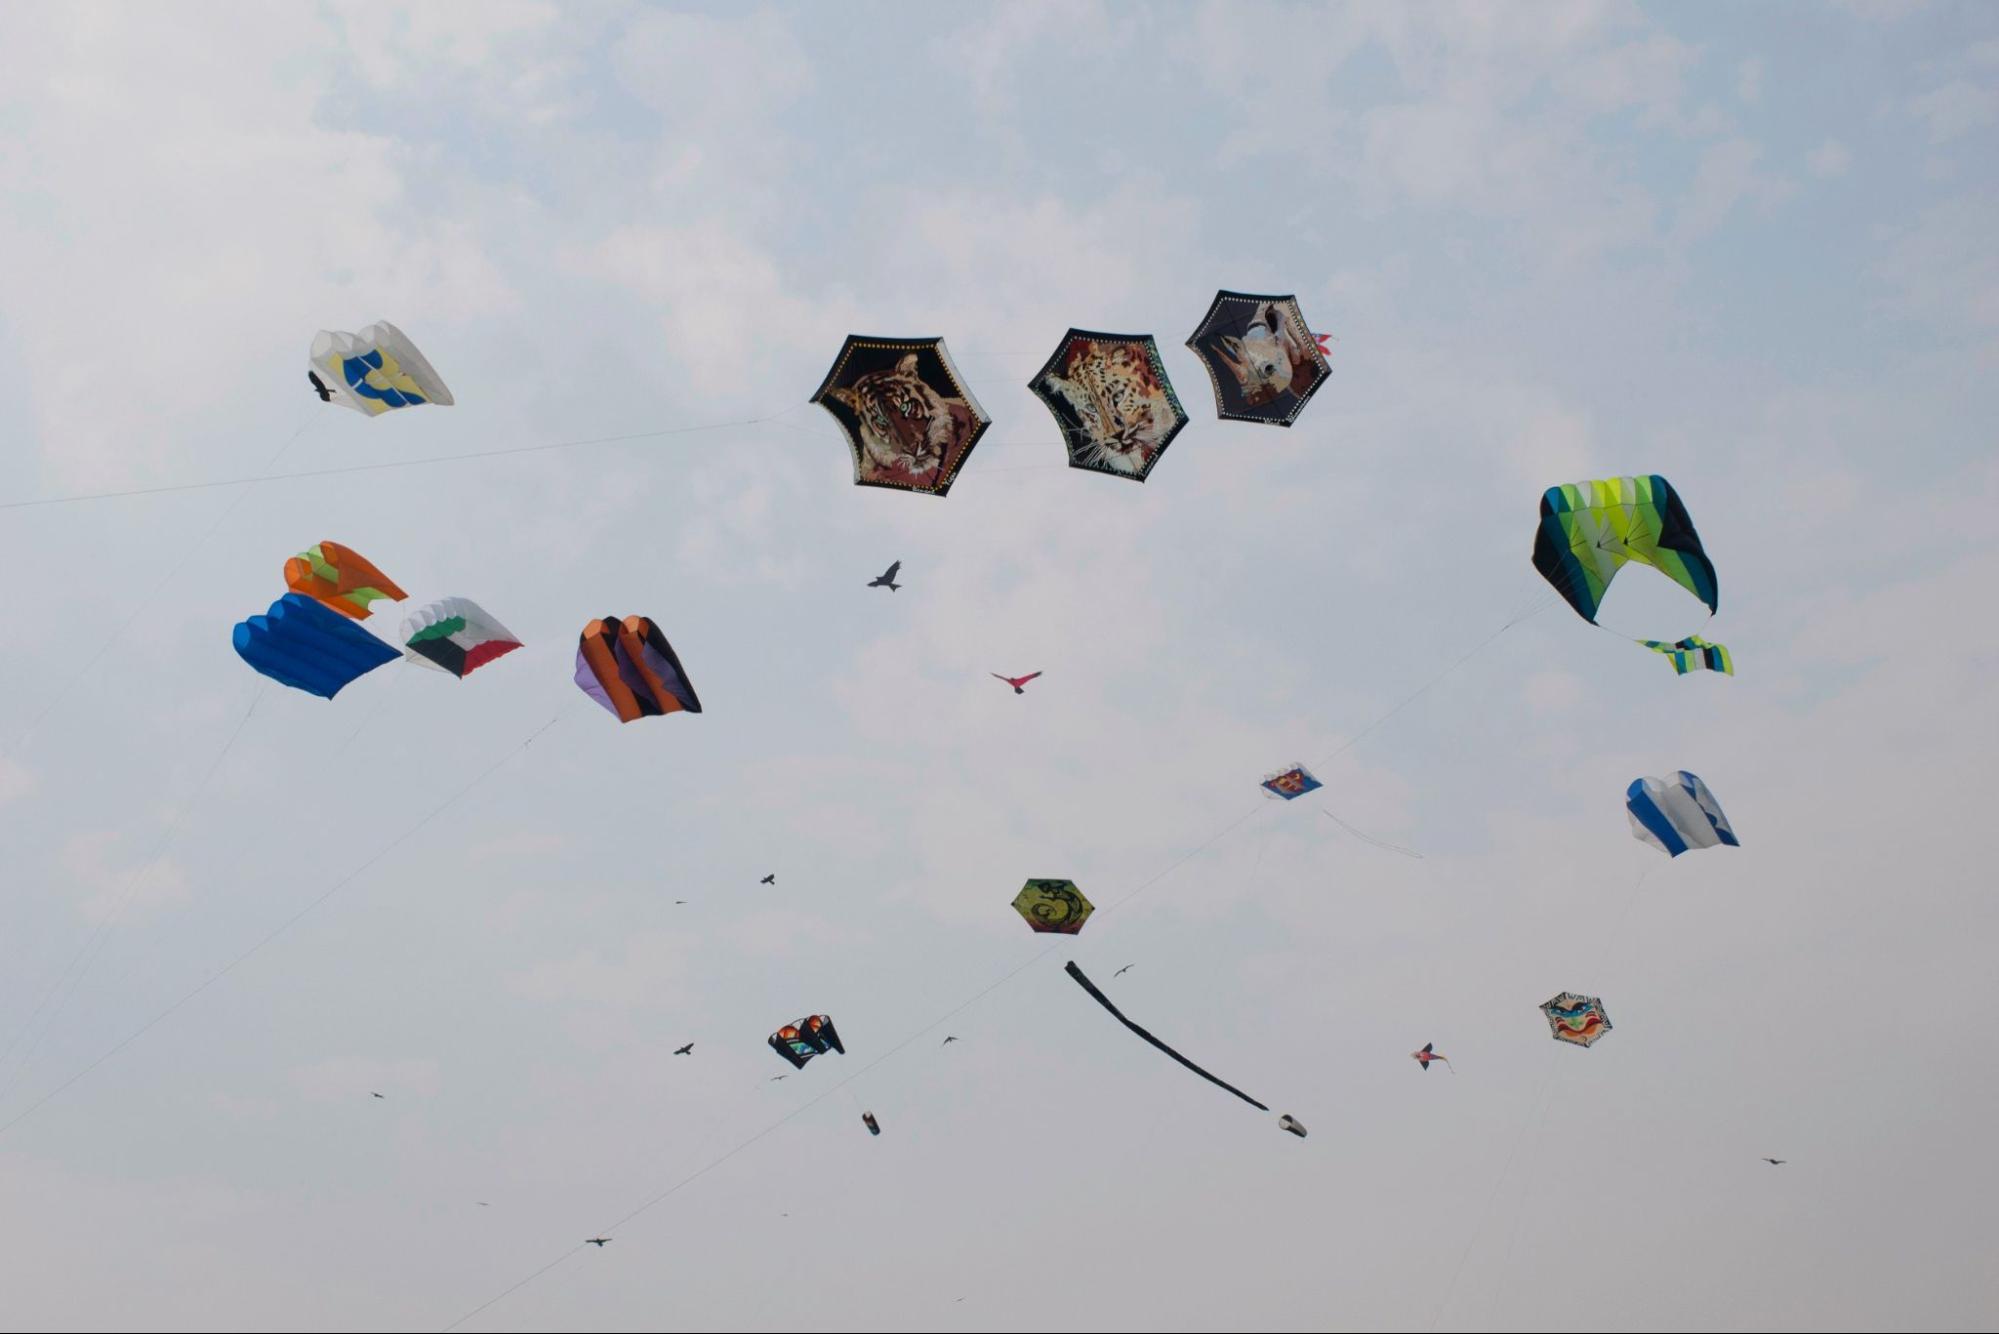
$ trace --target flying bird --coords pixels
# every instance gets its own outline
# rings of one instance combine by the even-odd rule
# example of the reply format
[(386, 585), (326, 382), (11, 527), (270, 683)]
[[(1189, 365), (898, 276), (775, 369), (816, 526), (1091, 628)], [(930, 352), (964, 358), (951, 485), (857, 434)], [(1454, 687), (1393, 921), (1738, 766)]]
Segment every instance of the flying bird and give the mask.
[(674, 1050), (673, 1054), (678, 1055), (682, 1055), (691, 1054), (695, 1044), (692, 1042)]
[(1009, 684), (1017, 695), (1024, 694), (1024, 685), (1041, 675), (1041, 671), (1037, 671), (1018, 678), (1005, 676), (998, 673), (991, 673), (992, 676)]
[(788, 1076), (780, 1074), (780, 1075), (770, 1077), (769, 1082), (776, 1082), (788, 1078)]
[(885, 587), (893, 591), (902, 586), (895, 582), (895, 578), (900, 569), (901, 561), (897, 560), (889, 566), (882, 575), (870, 581), (867, 588)]
[(764, 876), (759, 883), (767, 885), (774, 885), (776, 877), (774, 873)]
[(948, 1045), (959, 1040), (955, 1035), (947, 1035), (940, 1044), (940, 1048), (943, 1045)]
[(601, 1236), (586, 1239), (585, 1244), (589, 1244), (597, 1246), (601, 1248), (609, 1242), (612, 1238)]
[(1113, 975), (1114, 978), (1120, 976), (1134, 966), (1128, 964), (1115, 971)]
[(1446, 1056), (1435, 1052), (1433, 1043), (1426, 1043), (1423, 1048), (1410, 1054), (1412, 1058), (1417, 1060), (1422, 1069), (1426, 1072), (1433, 1061), (1442, 1061), (1454, 1075), (1454, 1069)]
[(1762, 1160), (1771, 1165), (1783, 1165), (1789, 1160), (1783, 1160), (1767, 1157)]
[(371, 1092), (371, 1097), (378, 1099), (382, 1099), (386, 1096), (378, 1092)]
[(689, 901), (683, 900), (674, 900), (676, 906), (684, 905)]

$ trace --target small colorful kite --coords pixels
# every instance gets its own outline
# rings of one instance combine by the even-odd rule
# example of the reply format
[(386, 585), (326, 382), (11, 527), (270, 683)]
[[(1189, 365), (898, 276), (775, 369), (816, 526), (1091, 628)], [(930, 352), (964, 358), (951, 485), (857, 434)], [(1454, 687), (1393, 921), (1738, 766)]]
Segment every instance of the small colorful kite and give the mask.
[(1122, 335), (1072, 329), (1027, 387), (1049, 408), (1063, 434), (1071, 466), (1142, 482), (1188, 419), (1175, 394), (1152, 335)]
[(1294, 800), (1324, 786), (1304, 765), (1299, 764), (1266, 776), (1260, 785), (1269, 793), (1288, 801)]
[(1065, 879), (1029, 879), (1013, 901), (1012, 906), (1036, 933), (1078, 934), (1095, 908), (1073, 882)]
[(839, 422), (853, 457), (856, 483), (944, 496), (990, 421), (959, 377), (941, 338), (895, 339), (850, 335), (822, 384), (809, 401), (819, 404)]
[(1447, 1057), (1440, 1053), (1434, 1052), (1434, 1043), (1426, 1043), (1420, 1050), (1411, 1053), (1412, 1058), (1418, 1061), (1425, 1074), (1433, 1061), (1442, 1061), (1454, 1075), (1454, 1070)]
[(1206, 315), (1186, 344), (1202, 361), (1211, 379), (1219, 418), (1290, 426), (1330, 372), (1321, 340), (1309, 331), (1295, 296), (1247, 294), (1220, 290)]
[(821, 1014), (805, 1017), (774, 1032), (768, 1039), (768, 1045), (796, 1068), (801, 1069), (816, 1056), (832, 1051), (844, 1054), (845, 1049), (829, 1016)]
[(1638, 641), (1646, 647), (1669, 658), (1680, 676), (1702, 669), (1729, 675), (1734, 675), (1732, 656), (1726, 647), (1706, 640), (1695, 634), (1674, 642), (1644, 640)]
[(1633, 781), (1627, 788), (1627, 812), (1634, 837), (1676, 857), (1691, 849), (1740, 845), (1728, 820), (1705, 783), (1699, 777), (1683, 770), (1665, 778), (1644, 777)]
[(1304, 1125), (1288, 1114), (1281, 1114), (1279, 1120), (1279, 1128), (1300, 1138), (1306, 1138), (1308, 1133)]
[(881, 1132), (877, 1119), (871, 1111), (863, 1111), (862, 1119), (869, 1132), (873, 1136), (879, 1136)]
[(401, 331), (384, 320), (354, 333), (321, 330), (314, 338), (309, 353), (309, 380), (322, 401), (335, 402), (369, 416), (427, 403), (450, 406), (455, 400), (432, 366)]
[(395, 650), (355, 623), (336, 614), (324, 604), (298, 593), (288, 593), (272, 603), (266, 614), (251, 616), (233, 628), (233, 643), (237, 652), (254, 670), (285, 685), (330, 699), (354, 679), (398, 657)]
[(1600, 999), (1564, 991), (1540, 1007), (1548, 1021), (1552, 1035), (1556, 1040), (1587, 1048), (1613, 1028)]
[(374, 600), (402, 601), (408, 595), (366, 558), (336, 542), (324, 541), (287, 560), (283, 571), (288, 589), (315, 599), (342, 615), (357, 620), (370, 616)]
[(700, 714), (703, 708), (673, 648), (649, 618), (633, 614), (620, 621), (607, 617), (588, 622), (580, 636), (574, 671), (575, 684), (623, 723), (683, 711)]
[(487, 663), (522, 646), (519, 639), (470, 599), (451, 597), (431, 603), (413, 612), (404, 620), (405, 656), (409, 661), (462, 678)]

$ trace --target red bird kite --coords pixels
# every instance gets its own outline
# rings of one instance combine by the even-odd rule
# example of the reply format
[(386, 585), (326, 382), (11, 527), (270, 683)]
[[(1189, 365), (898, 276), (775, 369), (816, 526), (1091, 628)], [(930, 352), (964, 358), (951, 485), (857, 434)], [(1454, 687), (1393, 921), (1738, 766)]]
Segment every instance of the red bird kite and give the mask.
[(1442, 1061), (1454, 1075), (1454, 1069), (1446, 1056), (1435, 1052), (1433, 1043), (1427, 1043), (1420, 1050), (1411, 1053), (1412, 1058), (1417, 1060), (1426, 1073), (1432, 1061)]
[(995, 678), (1003, 681), (1012, 686), (1016, 694), (1024, 694), (1024, 685), (1041, 675), (1041, 671), (1037, 671), (1018, 678), (1005, 676), (998, 673), (991, 673)]

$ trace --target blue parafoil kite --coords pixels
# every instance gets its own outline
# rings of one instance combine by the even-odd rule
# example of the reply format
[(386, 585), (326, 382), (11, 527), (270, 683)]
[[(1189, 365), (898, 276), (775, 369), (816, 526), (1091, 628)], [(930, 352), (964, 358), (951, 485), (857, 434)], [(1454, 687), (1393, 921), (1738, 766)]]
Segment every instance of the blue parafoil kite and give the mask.
[(266, 614), (251, 616), (233, 627), (234, 649), (255, 670), (285, 685), (330, 699), (354, 679), (400, 656), (396, 650), (354, 622), (301, 593), (288, 593), (272, 604)]

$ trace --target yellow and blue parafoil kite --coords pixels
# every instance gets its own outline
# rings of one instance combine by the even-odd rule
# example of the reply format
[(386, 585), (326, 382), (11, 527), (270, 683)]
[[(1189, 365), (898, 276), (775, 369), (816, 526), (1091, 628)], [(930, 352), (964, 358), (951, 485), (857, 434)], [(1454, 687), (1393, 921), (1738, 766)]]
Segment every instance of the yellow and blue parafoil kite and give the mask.
[(309, 353), (309, 379), (322, 401), (338, 403), (369, 416), (427, 403), (449, 406), (455, 403), (452, 394), (424, 356), (396, 326), (383, 320), (354, 333), (321, 330), (314, 338)]
[(1685, 507), (1669, 482), (1658, 475), (1613, 478), (1551, 487), (1543, 496), (1533, 556), (1534, 566), (1583, 618), (1595, 624), (1598, 608), (1612, 579), (1626, 563), (1636, 561), (1659, 570), (1706, 604), (1712, 614), (1718, 607), (1717, 577)]

